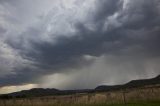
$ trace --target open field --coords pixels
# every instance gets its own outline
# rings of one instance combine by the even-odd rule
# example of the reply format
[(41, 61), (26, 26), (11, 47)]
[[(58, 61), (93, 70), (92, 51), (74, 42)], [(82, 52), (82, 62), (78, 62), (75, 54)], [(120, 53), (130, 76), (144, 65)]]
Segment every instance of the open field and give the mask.
[(32, 104), (32, 105), (27, 104), (23, 105), (19, 104), (19, 105), (18, 104), (6, 105), (4, 106), (156, 106), (160, 106), (160, 103), (155, 103), (149, 102), (151, 103), (147, 102), (149, 103), (130, 103), (126, 105), (122, 104), (104, 104), (106, 103), (98, 104), (53, 104), (39, 105)]
[(86, 93), (70, 95), (60, 96), (54, 96), (42, 97), (24, 98), (4, 100), (0, 100), (0, 106), (160, 106), (160, 88), (159, 86), (155, 86), (153, 87), (147, 87), (130, 89), (115, 91), (94, 93), (90, 93), (86, 94)]

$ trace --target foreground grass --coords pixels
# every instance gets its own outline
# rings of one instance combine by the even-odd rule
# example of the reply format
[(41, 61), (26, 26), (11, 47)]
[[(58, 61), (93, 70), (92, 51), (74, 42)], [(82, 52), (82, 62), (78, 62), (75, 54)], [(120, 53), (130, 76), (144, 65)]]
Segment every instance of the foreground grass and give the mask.
[(39, 104), (33, 103), (29, 104), (31, 103), (25, 104), (26, 103), (22, 104), (17, 104), (17, 103), (6, 105), (8, 104), (0, 105), (3, 106), (160, 106), (160, 101), (153, 101), (151, 102), (144, 102), (130, 103), (125, 104), (123, 103), (115, 104), (117, 103), (113, 104), (101, 103), (94, 103), (96, 104), (92, 103), (93, 104), (87, 103), (89, 104), (85, 103), (87, 104), (81, 103), (79, 104), (75, 103), (77, 104), (65, 103), (61, 103), (49, 104), (45, 103), (47, 104)]
[(121, 104), (108, 104), (104, 103), (100, 104), (66, 104), (52, 105), (49, 106), (160, 106), (160, 102), (155, 102), (151, 103), (135, 103)]
[(105, 104), (107, 103), (99, 104), (83, 104), (71, 105), (73, 104), (69, 105), (70, 104), (66, 105), (60, 105), (63, 106), (160, 106), (160, 102), (158, 103), (135, 103), (121, 104)]
[(127, 92), (122, 91), (106, 92), (90, 94), (78, 94), (72, 95), (54, 96), (44, 97), (26, 98), (22, 98), (18, 99), (16, 98), (5, 100), (7, 99), (1, 99), (0, 102), (0, 106), (160, 106), (160, 89), (159, 87), (157, 88), (145, 88), (128, 90)]

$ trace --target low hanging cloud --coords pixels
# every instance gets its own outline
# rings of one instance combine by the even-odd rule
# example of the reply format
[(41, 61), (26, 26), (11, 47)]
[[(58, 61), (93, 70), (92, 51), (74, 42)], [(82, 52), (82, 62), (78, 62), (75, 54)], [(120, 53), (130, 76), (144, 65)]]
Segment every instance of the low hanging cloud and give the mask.
[[(41, 87), (55, 87), (63, 89), (84, 88), (91, 88), (101, 84), (115, 84), (127, 82), (132, 79), (153, 77), (160, 74), (159, 68), (160, 54), (159, 46), (160, 32), (160, 0), (100, 0), (102, 1), (94, 0), (69, 0), (68, 4), (63, 0), (54, 0), (54, 4), (49, 6), (45, 11), (39, 8), (43, 7), (39, 0), (34, 3), (39, 3), (38, 7), (34, 7), (35, 11), (27, 11), (27, 15), (19, 18), (18, 15), (23, 15), (27, 8), (28, 7), (14, 7), (21, 1), (16, 0), (15, 2), (5, 1), (1, 1), (0, 9), (8, 10), (8, 14), (0, 13), (0, 33), (3, 37), (0, 41), (0, 45), (6, 45), (5, 49), (0, 46), (0, 57), (1, 61), (0, 68), (1, 73), (0, 76), (0, 86), (28, 84), (30, 83), (37, 84)], [(13, 17), (17, 20), (17, 24), (12, 21)], [(14, 13), (16, 13), (11, 19), (10, 14)], [(48, 4), (52, 2), (48, 0), (44, 3)], [(15, 8), (15, 10), (10, 12), (10, 8)], [(22, 11), (16, 10), (17, 8), (22, 8)], [(1, 66), (4, 61), (6, 65)], [(28, 1), (28, 5), (33, 2)], [(31, 18), (26, 18), (28, 14)], [(9, 26), (15, 24), (15, 27)], [(8, 57), (9, 54), (13, 57)], [(6, 51), (13, 51), (9, 53)]]

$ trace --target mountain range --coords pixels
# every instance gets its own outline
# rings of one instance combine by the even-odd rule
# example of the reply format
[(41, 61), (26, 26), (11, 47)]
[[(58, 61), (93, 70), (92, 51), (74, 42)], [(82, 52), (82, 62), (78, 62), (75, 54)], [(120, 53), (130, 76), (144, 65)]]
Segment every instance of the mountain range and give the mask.
[(60, 90), (52, 88), (46, 88), (48, 89), (40, 88), (34, 88), (29, 90), (25, 90), (18, 92), (11, 93), (7, 94), (0, 95), (0, 99), (16, 98), (33, 97), (51, 96), (60, 95), (68, 95), (80, 93), (87, 93), (102, 92), (113, 91), (117, 90), (121, 90), (135, 88), (143, 87), (148, 86), (152, 86), (156, 85), (160, 86), (160, 75), (154, 78), (148, 79), (133, 80), (125, 84), (121, 85), (111, 85), (113, 86), (103, 85), (99, 86), (94, 89), (89, 89), (73, 90)]

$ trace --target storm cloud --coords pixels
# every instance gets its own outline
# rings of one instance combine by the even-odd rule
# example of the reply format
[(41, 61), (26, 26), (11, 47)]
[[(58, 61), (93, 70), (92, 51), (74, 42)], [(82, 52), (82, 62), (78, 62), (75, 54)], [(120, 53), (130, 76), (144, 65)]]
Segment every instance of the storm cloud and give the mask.
[[(0, 86), (28, 84), (39, 84), (40, 87), (54, 87), (63, 89), (86, 88), (91, 88), (101, 84), (111, 84), (124, 83), (132, 79), (153, 77), (160, 74), (159, 66), (160, 56), (159, 42), (160, 36), (160, 0), (100, 0), (102, 1), (94, 0), (70, 0), (67, 2), (64, 0), (55, 0), (51, 6), (51, 0), (46, 0), (46, 2), (35, 1), (33, 4), (30, 0), (22, 2), (18, 0), (12, 1), (7, 0), (2, 0), (0, 6), (0, 25), (0, 33), (2, 37), (0, 39), (0, 62)], [(40, 9), (46, 6), (49, 5), (46, 10)], [(32, 8), (28, 9), (30, 4)], [(22, 7), (26, 4), (29, 6)], [(38, 3), (37, 8), (35, 5)]]

